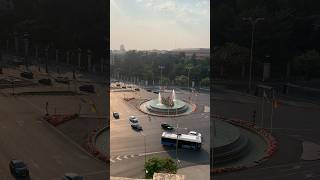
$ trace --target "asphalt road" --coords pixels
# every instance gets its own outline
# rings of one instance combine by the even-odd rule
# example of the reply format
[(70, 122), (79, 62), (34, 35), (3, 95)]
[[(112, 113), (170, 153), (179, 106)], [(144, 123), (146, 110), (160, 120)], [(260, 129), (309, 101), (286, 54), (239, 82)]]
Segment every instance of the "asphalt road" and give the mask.
[[(214, 178), (214, 180), (230, 180), (234, 179), (247, 180), (263, 179), (290, 180), (315, 179), (320, 179), (320, 163), (318, 160), (320, 156), (316, 157), (311, 161), (302, 160), (301, 157), (305, 150), (302, 145), (303, 142), (310, 142), (320, 145), (319, 127), (320, 107), (316, 105), (299, 102), (291, 101), (284, 104), (279, 104), (274, 113), (273, 120), (272, 133), (276, 138), (279, 144), (279, 150), (273, 155), (271, 159), (265, 162), (261, 165), (252, 169), (229, 173), (219, 174), (211, 174)], [(256, 119), (257, 124), (270, 130), (271, 126), (270, 116), (271, 114), (271, 104), (266, 102), (264, 105), (264, 118), (262, 122), (262, 103), (260, 98), (247, 97), (230, 91), (215, 91), (215, 95), (213, 98), (213, 113), (230, 118), (235, 118), (249, 121), (253, 120), (252, 114), (253, 110), (257, 110)]]
[[(78, 112), (78, 104), (81, 100), (76, 96), (8, 96), (7, 90), (1, 90), (0, 103), (0, 173), (1, 179), (6, 180), (14, 179), (9, 172), (8, 164), (11, 159), (20, 159), (26, 162), (30, 170), (31, 179), (36, 180), (50, 180), (61, 179), (62, 175), (67, 172), (74, 172), (82, 175), (88, 180), (106, 179), (108, 175), (108, 169), (106, 164), (101, 161), (94, 158), (89, 154), (79, 145), (46, 122), (41, 119), (45, 113), (44, 107), (45, 102), (49, 102), (49, 108), (51, 113), (55, 111), (63, 113), (66, 112), (73, 113)], [(92, 95), (87, 95), (81, 96), (85, 99), (89, 99), (93, 98), (97, 103), (97, 107), (98, 111), (103, 112), (103, 107), (105, 107), (105, 103), (101, 97), (105, 95), (105, 87), (97, 87), (101, 93), (96, 97), (89, 97)], [(90, 106), (82, 106), (82, 112), (92, 115)], [(22, 88), (25, 90), (41, 90), (42, 86), (37, 88)], [(59, 85), (59, 88), (68, 87)], [(19, 87), (15, 90), (19, 91)], [(5, 73), (9, 71), (4, 70)], [(101, 99), (99, 102), (97, 99)]]
[[(131, 177), (136, 178), (143, 177), (144, 175), (143, 169), (145, 148), (144, 143), (144, 136), (146, 143), (146, 149), (147, 159), (153, 156), (170, 157), (175, 159), (175, 149), (167, 149), (162, 146), (160, 142), (160, 138), (163, 131), (160, 126), (161, 122), (166, 122), (175, 126), (177, 121), (179, 121), (179, 127), (188, 128), (185, 130), (181, 130), (184, 134), (191, 130), (196, 130), (202, 134), (203, 138), (202, 150), (198, 152), (183, 149), (179, 149), (178, 157), (181, 162), (181, 167), (190, 166), (200, 164), (209, 164), (210, 146), (210, 141), (209, 112), (204, 112), (205, 106), (209, 106), (209, 94), (200, 94), (192, 99), (198, 106), (197, 111), (189, 115), (175, 118), (166, 118), (151, 116), (151, 120), (149, 120), (148, 116), (140, 111), (132, 104), (123, 100), (123, 97), (149, 98), (147, 97), (157, 98), (156, 94), (142, 90), (136, 93), (132, 92), (111, 92), (110, 99), (111, 104), (110, 109), (110, 131), (111, 163), (110, 172), (111, 176)], [(141, 133), (133, 130), (129, 124), (128, 117), (132, 115), (138, 117), (143, 129)], [(120, 119), (116, 120), (111, 116), (113, 111), (120, 112)], [(187, 95), (176, 91), (176, 98), (187, 98)]]

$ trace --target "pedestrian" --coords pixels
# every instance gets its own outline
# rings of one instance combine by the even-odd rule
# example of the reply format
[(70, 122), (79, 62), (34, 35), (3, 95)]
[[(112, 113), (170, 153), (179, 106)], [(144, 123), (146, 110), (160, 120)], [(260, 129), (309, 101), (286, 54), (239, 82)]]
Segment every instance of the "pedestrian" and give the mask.
[(255, 111), (254, 109), (252, 117), (252, 121), (255, 125), (256, 112), (256, 109)]

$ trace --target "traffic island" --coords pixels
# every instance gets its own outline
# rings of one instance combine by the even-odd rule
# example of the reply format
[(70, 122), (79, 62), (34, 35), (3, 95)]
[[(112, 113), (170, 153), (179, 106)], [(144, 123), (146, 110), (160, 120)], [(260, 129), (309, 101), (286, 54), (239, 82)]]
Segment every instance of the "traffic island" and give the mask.
[[(237, 171), (246, 169), (254, 167), (269, 159), (276, 152), (277, 148), (277, 142), (273, 136), (266, 130), (262, 128), (258, 127), (254, 124), (250, 122), (237, 119), (228, 119), (220, 116), (218, 121), (221, 121), (223, 124), (227, 123), (232, 126), (238, 129), (239, 131), (232, 130), (231, 128), (227, 128), (227, 130), (232, 131), (232, 134), (226, 132), (231, 137), (236, 137), (234, 138), (228, 138), (223, 141), (227, 142), (229, 143), (219, 143), (223, 145), (215, 148), (215, 146), (213, 151), (214, 157), (217, 157), (217, 161), (214, 159), (214, 168), (211, 169), (211, 173), (219, 173)], [(226, 129), (224, 128), (220, 129), (217, 125), (217, 133)], [(219, 159), (224, 159), (229, 162), (218, 161)], [(219, 155), (227, 157), (225, 158), (219, 158)], [(241, 140), (241, 136), (248, 140)], [(217, 153), (218, 157), (215, 155)], [(243, 145), (246, 144), (246, 146)]]
[[(98, 129), (93, 130), (88, 136), (86, 140), (86, 147), (87, 151), (88, 151), (93, 155), (99, 159), (105, 162), (109, 162), (110, 160), (109, 156), (107, 155), (106, 148), (106, 143), (105, 146), (102, 144), (98, 144), (97, 141), (98, 137), (103, 135), (106, 134), (107, 129), (109, 129), (109, 127), (104, 127), (104, 128), (100, 130)], [(102, 148), (103, 147), (105, 148)]]
[(51, 115), (47, 114), (46, 116), (45, 114), (44, 120), (48, 121), (48, 122), (54, 126), (57, 126), (63, 123), (77, 118), (78, 116), (78, 114), (55, 114)]

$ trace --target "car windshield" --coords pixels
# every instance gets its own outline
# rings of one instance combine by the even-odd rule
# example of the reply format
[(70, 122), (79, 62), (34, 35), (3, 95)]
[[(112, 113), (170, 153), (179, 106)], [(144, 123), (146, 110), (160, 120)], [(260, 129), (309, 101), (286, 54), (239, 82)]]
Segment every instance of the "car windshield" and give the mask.
[(22, 162), (17, 162), (13, 165), (17, 168), (21, 168), (25, 167), (25, 164)]

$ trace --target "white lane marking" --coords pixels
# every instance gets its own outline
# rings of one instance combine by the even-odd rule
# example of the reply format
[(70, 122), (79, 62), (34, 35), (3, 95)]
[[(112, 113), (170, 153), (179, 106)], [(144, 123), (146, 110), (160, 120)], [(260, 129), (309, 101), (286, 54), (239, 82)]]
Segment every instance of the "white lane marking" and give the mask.
[(117, 158), (116, 159), (120, 161), (123, 159), (119, 158), (122, 156), (117, 156)]
[(204, 112), (206, 113), (210, 112), (210, 106), (204, 106)]
[(134, 158), (135, 155), (131, 155), (131, 158)]
[(24, 101), (35, 108), (36, 109), (40, 112), (42, 113), (46, 113), (45, 112), (43, 108), (41, 108), (33, 103), (32, 103), (26, 99), (22, 97), (20, 97), (18, 98)]
[(113, 162), (117, 162), (111, 158), (110, 157), (110, 162), (115, 163)]
[(31, 161), (32, 165), (38, 169), (40, 169), (40, 167), (32, 158)]
[(125, 155), (124, 158), (127, 159), (128, 159), (128, 155)]

